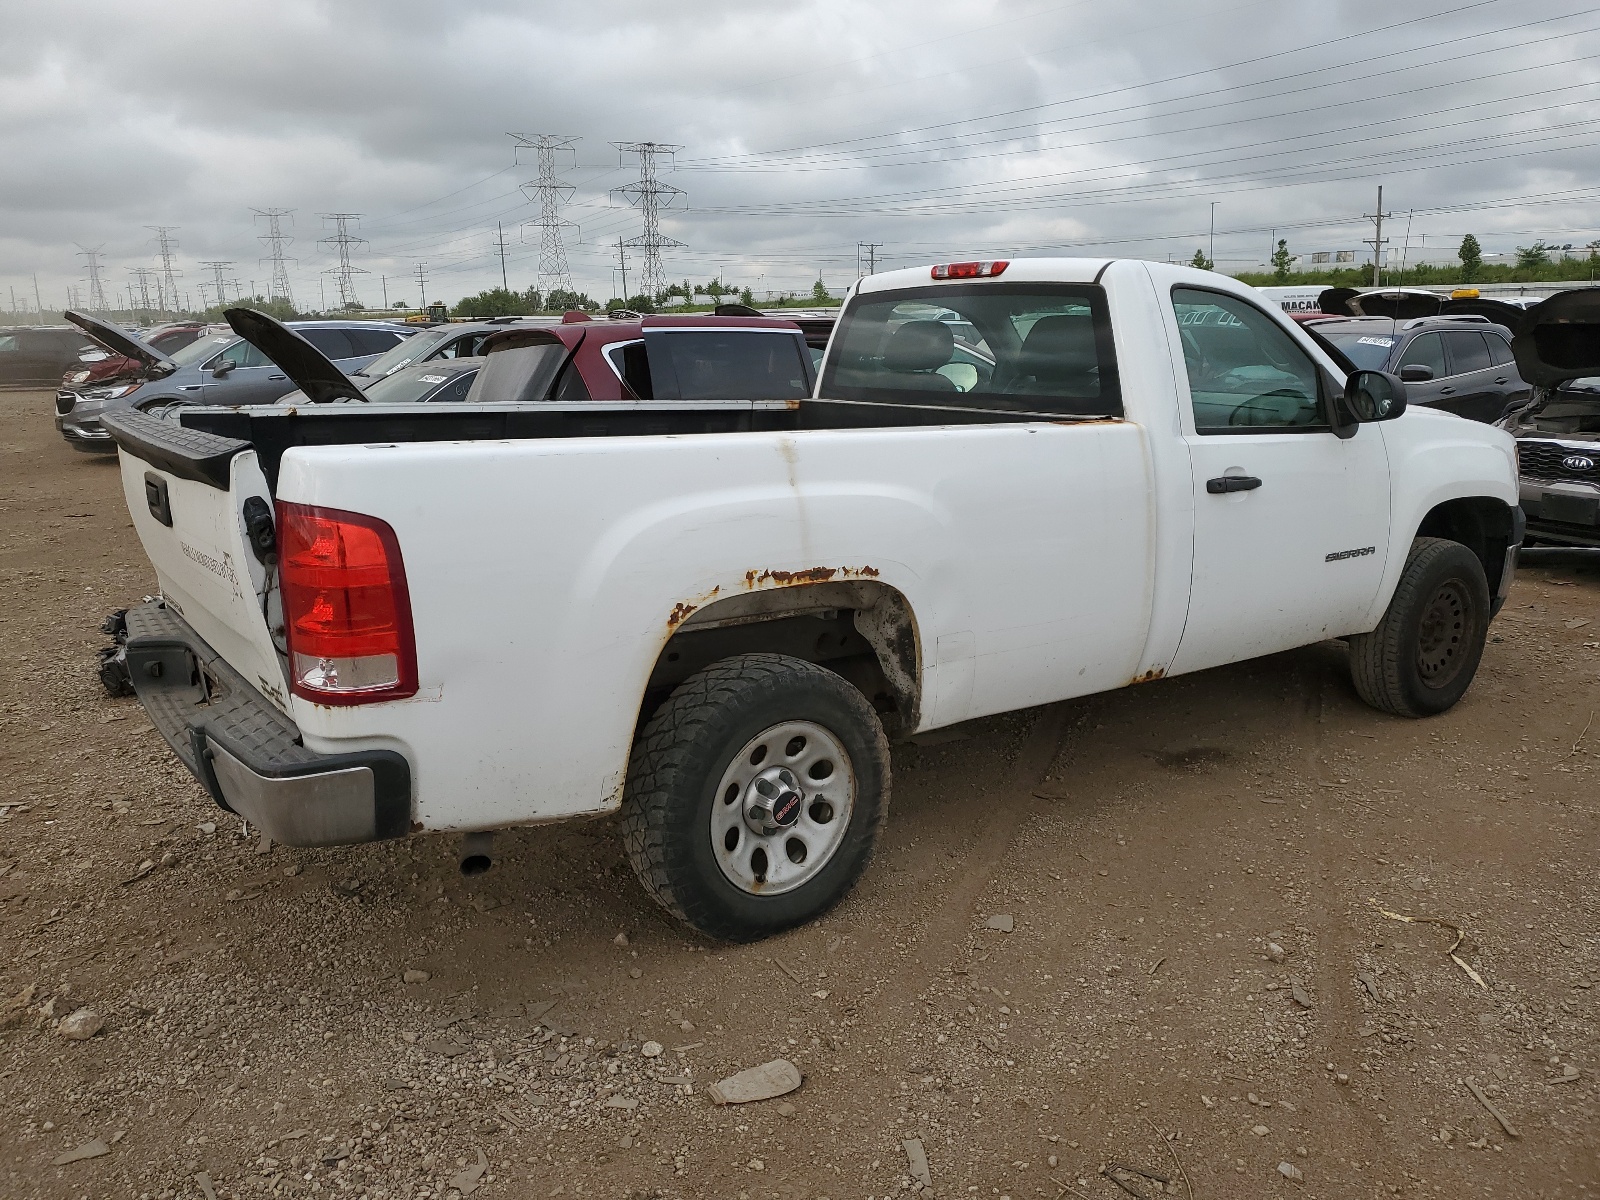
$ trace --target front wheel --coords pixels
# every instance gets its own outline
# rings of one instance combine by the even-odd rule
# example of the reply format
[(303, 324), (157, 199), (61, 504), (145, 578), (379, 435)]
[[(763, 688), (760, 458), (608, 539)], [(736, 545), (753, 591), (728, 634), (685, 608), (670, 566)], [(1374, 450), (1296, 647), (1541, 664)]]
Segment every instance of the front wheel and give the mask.
[(835, 673), (803, 660), (775, 654), (747, 654), (717, 662), (684, 681), (649, 722), (633, 751), (622, 812), (626, 851), (645, 889), (668, 911), (703, 934), (730, 941), (751, 941), (810, 920), (833, 906), (855, 884), (871, 853), (888, 805), (890, 778), (888, 744), (875, 711), (859, 691)]
[(1375, 708), (1400, 716), (1421, 717), (1442, 713), (1458, 702), (1471, 685), (1483, 653), (1492, 607), (1487, 582), (1481, 561), (1461, 543), (1437, 538), (1415, 539), (1397, 588), (1383, 619), (1374, 631), (1349, 638), (1352, 680), (1362, 699)]

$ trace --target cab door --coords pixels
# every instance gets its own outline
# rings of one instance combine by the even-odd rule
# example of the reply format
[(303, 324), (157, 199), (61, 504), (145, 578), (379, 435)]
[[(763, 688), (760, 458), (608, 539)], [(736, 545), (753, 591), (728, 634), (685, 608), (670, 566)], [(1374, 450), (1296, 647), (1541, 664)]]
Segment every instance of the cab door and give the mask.
[(202, 370), (201, 398), (206, 405), (244, 405), (266, 403), (293, 389), (284, 371), (271, 361), (256, 347), (242, 339), (236, 341), (206, 363)]
[(1334, 435), (1327, 418), (1331, 378), (1278, 320), (1240, 296), (1181, 286), (1172, 293), (1172, 315), (1184, 353), (1188, 400), (1183, 416), (1194, 490), (1193, 570), (1189, 612), (1171, 673), (1193, 671), (1358, 632), (1377, 593), (1388, 551), (1390, 516), (1389, 469), (1380, 428), (1364, 425), (1348, 440)]

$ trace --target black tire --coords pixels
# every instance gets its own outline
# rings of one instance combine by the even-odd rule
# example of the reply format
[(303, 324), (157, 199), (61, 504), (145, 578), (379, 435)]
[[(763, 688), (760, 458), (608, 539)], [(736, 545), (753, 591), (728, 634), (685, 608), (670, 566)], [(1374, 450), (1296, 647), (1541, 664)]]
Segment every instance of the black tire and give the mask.
[[(678, 920), (711, 937), (734, 942), (753, 941), (813, 919), (836, 904), (857, 881), (871, 855), (890, 800), (890, 761), (887, 741), (877, 715), (863, 695), (841, 677), (810, 662), (776, 654), (745, 654), (717, 662), (685, 680), (651, 718), (633, 749), (621, 812), (626, 852), (646, 891)], [(733, 770), (735, 757), (764, 731), (787, 722), (809, 722), (823, 728), (847, 753), (855, 787), (854, 800), (836, 846), (813, 875), (790, 891), (768, 896), (745, 890), (726, 875), (713, 848), (713, 813), (725, 772)]]
[(1480, 662), (1491, 616), (1491, 599), (1480, 559), (1460, 543), (1439, 538), (1416, 538), (1396, 590), (1381, 622), (1374, 631), (1349, 638), (1351, 675), (1358, 694), (1372, 707), (1403, 717), (1425, 717), (1444, 712), (1456, 704), (1470, 687)]

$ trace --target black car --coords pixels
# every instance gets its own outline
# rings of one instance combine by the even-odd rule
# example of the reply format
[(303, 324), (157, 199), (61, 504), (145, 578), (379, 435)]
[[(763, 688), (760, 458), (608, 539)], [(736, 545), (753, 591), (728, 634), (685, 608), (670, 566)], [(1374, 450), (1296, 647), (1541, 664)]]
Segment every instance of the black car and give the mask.
[(1528, 540), (1566, 546), (1600, 547), (1600, 376), (1565, 380), (1530, 404), (1507, 415), (1499, 424), (1516, 439), (1520, 479), (1520, 501), (1527, 518)]
[(97, 349), (81, 330), (70, 326), (20, 326), (0, 329), (0, 387), (57, 387), (64, 372), (81, 361), (79, 355)]
[(1418, 317), (1402, 320), (1380, 317), (1339, 318), (1309, 322), (1306, 327), (1335, 345), (1358, 369), (1383, 370), (1397, 375), (1407, 383), (1407, 404), (1440, 409), (1481, 422), (1494, 423), (1510, 409), (1527, 402), (1532, 390), (1519, 374), (1511, 351), (1512, 332), (1480, 315)]

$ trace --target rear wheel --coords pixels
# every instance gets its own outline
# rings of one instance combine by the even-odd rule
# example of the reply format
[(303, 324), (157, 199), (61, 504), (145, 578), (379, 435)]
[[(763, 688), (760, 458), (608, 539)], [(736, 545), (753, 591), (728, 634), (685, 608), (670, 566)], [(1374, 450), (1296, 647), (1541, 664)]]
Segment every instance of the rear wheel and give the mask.
[(842, 899), (865, 867), (887, 808), (890, 780), (888, 745), (876, 714), (860, 692), (836, 674), (806, 661), (774, 654), (749, 654), (720, 661), (686, 680), (651, 719), (633, 752), (622, 813), (627, 854), (645, 889), (673, 915), (704, 934), (731, 941), (752, 941), (811, 919)]
[(1492, 606), (1482, 562), (1465, 546), (1445, 539), (1419, 538), (1414, 541), (1398, 586), (1383, 619), (1374, 631), (1349, 638), (1352, 679), (1359, 694), (1371, 706), (1396, 715), (1422, 717), (1444, 712), (1458, 702), (1470, 686), (1482, 656)]

